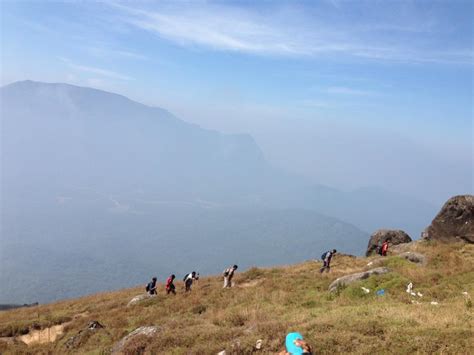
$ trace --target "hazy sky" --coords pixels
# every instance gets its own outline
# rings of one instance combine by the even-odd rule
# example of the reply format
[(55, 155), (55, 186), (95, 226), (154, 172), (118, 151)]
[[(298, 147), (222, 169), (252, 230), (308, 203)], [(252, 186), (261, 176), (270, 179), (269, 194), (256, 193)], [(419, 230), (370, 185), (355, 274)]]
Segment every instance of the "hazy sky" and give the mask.
[(269, 161), (276, 165), (329, 185), (349, 189), (367, 185), (377, 185), (438, 203), (453, 194), (473, 192), (473, 1), (313, 1), (220, 2), (206, 1), (179, 2), (153, 1), (108, 2), (78, 1), (72, 2), (2, 1), (2, 69), (1, 84), (27, 79), (51, 82), (65, 82), (118, 92), (138, 101), (168, 109), (183, 119), (226, 132), (248, 132), (254, 136)]

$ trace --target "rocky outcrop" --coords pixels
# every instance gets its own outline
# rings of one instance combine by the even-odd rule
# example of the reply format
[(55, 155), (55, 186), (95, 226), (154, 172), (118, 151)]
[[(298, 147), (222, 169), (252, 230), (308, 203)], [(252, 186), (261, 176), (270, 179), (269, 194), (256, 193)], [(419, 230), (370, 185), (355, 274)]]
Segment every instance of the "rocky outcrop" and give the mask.
[(429, 240), (437, 240), (447, 242), (464, 240), (469, 243), (474, 243), (474, 195), (459, 195), (451, 198), (447, 201), (431, 223), (421, 235), (422, 239)]
[(352, 283), (357, 281), (366, 279), (373, 275), (379, 275), (384, 274), (390, 272), (390, 269), (383, 267), (379, 267), (366, 271), (352, 274), (340, 277), (331, 283), (329, 287), (329, 291), (332, 292), (336, 291), (340, 287), (344, 287)]
[[(116, 343), (111, 350), (111, 354), (114, 355), (129, 353), (137, 354), (138, 353), (143, 353), (144, 349), (146, 346), (146, 339), (154, 336), (159, 330), (159, 328), (154, 326), (143, 326), (136, 329)], [(135, 349), (129, 349), (129, 347), (133, 347)], [(144, 341), (140, 341), (141, 337)]]
[(412, 241), (409, 235), (405, 232), (401, 230), (391, 230), (381, 229), (372, 234), (367, 247), (366, 256), (370, 256), (374, 252), (376, 251), (378, 246), (382, 244), (384, 241), (388, 241), (391, 245), (395, 245), (404, 243), (408, 243)]

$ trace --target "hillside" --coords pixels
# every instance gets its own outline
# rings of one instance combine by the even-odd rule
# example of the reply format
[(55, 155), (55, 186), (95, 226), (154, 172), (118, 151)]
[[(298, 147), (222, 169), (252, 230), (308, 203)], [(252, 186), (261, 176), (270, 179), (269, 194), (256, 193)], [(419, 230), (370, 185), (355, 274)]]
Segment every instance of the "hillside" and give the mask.
[[(125, 344), (124, 353), (216, 354), (226, 348), (228, 354), (271, 353), (283, 350), (285, 334), (290, 331), (300, 331), (313, 346), (316, 353), (422, 353), (465, 354), (474, 352), (472, 295), (474, 295), (474, 245), (461, 243), (444, 244), (434, 241), (419, 241), (394, 247), (391, 255), (378, 262), (379, 257), (361, 258), (339, 255), (333, 260), (333, 270), (328, 274), (320, 275), (318, 271), (319, 263), (311, 261), (289, 266), (273, 268), (253, 268), (236, 276), (234, 289), (222, 289), (220, 277), (202, 277), (189, 294), (184, 294), (180, 283), (177, 296), (166, 296), (161, 285), (159, 295), (127, 308), (128, 302), (135, 296), (143, 292), (143, 286), (40, 306), (0, 312), (0, 334), (4, 337), (17, 335), (55, 326), (42, 332), (42, 340), (57, 336), (54, 342), (26, 345), (15, 338), (1, 339), (0, 352), (7, 354), (30, 353), (107, 353), (121, 339), (140, 326), (157, 326), (156, 335), (136, 337)], [(328, 292), (328, 285), (338, 277), (367, 269), (370, 262), (390, 268), (391, 272), (359, 281), (332, 293)], [(414, 264), (393, 254), (407, 250), (422, 253), (428, 259), (425, 265)], [(96, 320), (106, 328), (87, 331), (87, 324)], [(404, 291), (411, 281), (415, 291), (422, 293), (422, 297), (411, 295)], [(262, 340), (262, 350), (253, 350), (258, 339)], [(375, 290), (385, 289), (385, 296), (376, 296)], [(367, 295), (362, 289), (362, 285), (371, 290)]]

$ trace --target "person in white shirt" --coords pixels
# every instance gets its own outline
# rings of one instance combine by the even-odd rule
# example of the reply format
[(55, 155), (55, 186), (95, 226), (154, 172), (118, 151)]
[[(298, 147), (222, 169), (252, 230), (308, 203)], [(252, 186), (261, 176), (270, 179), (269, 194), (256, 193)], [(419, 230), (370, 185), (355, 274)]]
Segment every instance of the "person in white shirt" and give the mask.
[(228, 288), (232, 287), (232, 279), (234, 275), (234, 274), (238, 267), (237, 265), (234, 265), (228, 268), (223, 271), (224, 283), (223, 288)]
[(183, 280), (185, 284), (185, 291), (187, 292), (191, 291), (191, 287), (194, 281), (199, 279), (199, 274), (195, 274), (197, 273), (194, 271), (193, 272), (186, 275)]
[(333, 251), (328, 251), (322, 255), (323, 265), (321, 269), (320, 268), (320, 273), (323, 273), (326, 269), (326, 273), (330, 271), (330, 265), (332, 258), (336, 253), (337, 252), (336, 249), (331, 250)]

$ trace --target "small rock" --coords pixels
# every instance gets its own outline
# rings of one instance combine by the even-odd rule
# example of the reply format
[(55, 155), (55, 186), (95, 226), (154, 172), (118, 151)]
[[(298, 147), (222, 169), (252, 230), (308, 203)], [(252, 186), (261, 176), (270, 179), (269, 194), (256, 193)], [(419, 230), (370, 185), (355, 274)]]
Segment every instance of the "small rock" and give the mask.
[(411, 262), (419, 264), (425, 264), (426, 260), (426, 257), (422, 254), (414, 252), (404, 252), (397, 255), (397, 256), (405, 259)]
[(97, 321), (91, 321), (88, 326), (88, 329), (91, 330), (100, 329), (105, 327), (100, 323)]
[(127, 307), (129, 307), (137, 304), (144, 300), (155, 296), (147, 293), (144, 294), (138, 295), (132, 298), (128, 304), (127, 303)]
[(65, 344), (67, 349), (72, 349), (80, 347), (80, 346), (82, 342), (87, 340), (87, 339), (92, 333), (104, 328), (105, 328), (100, 322), (96, 321), (91, 321), (85, 329), (81, 330), (75, 335), (71, 337), (67, 340)]

